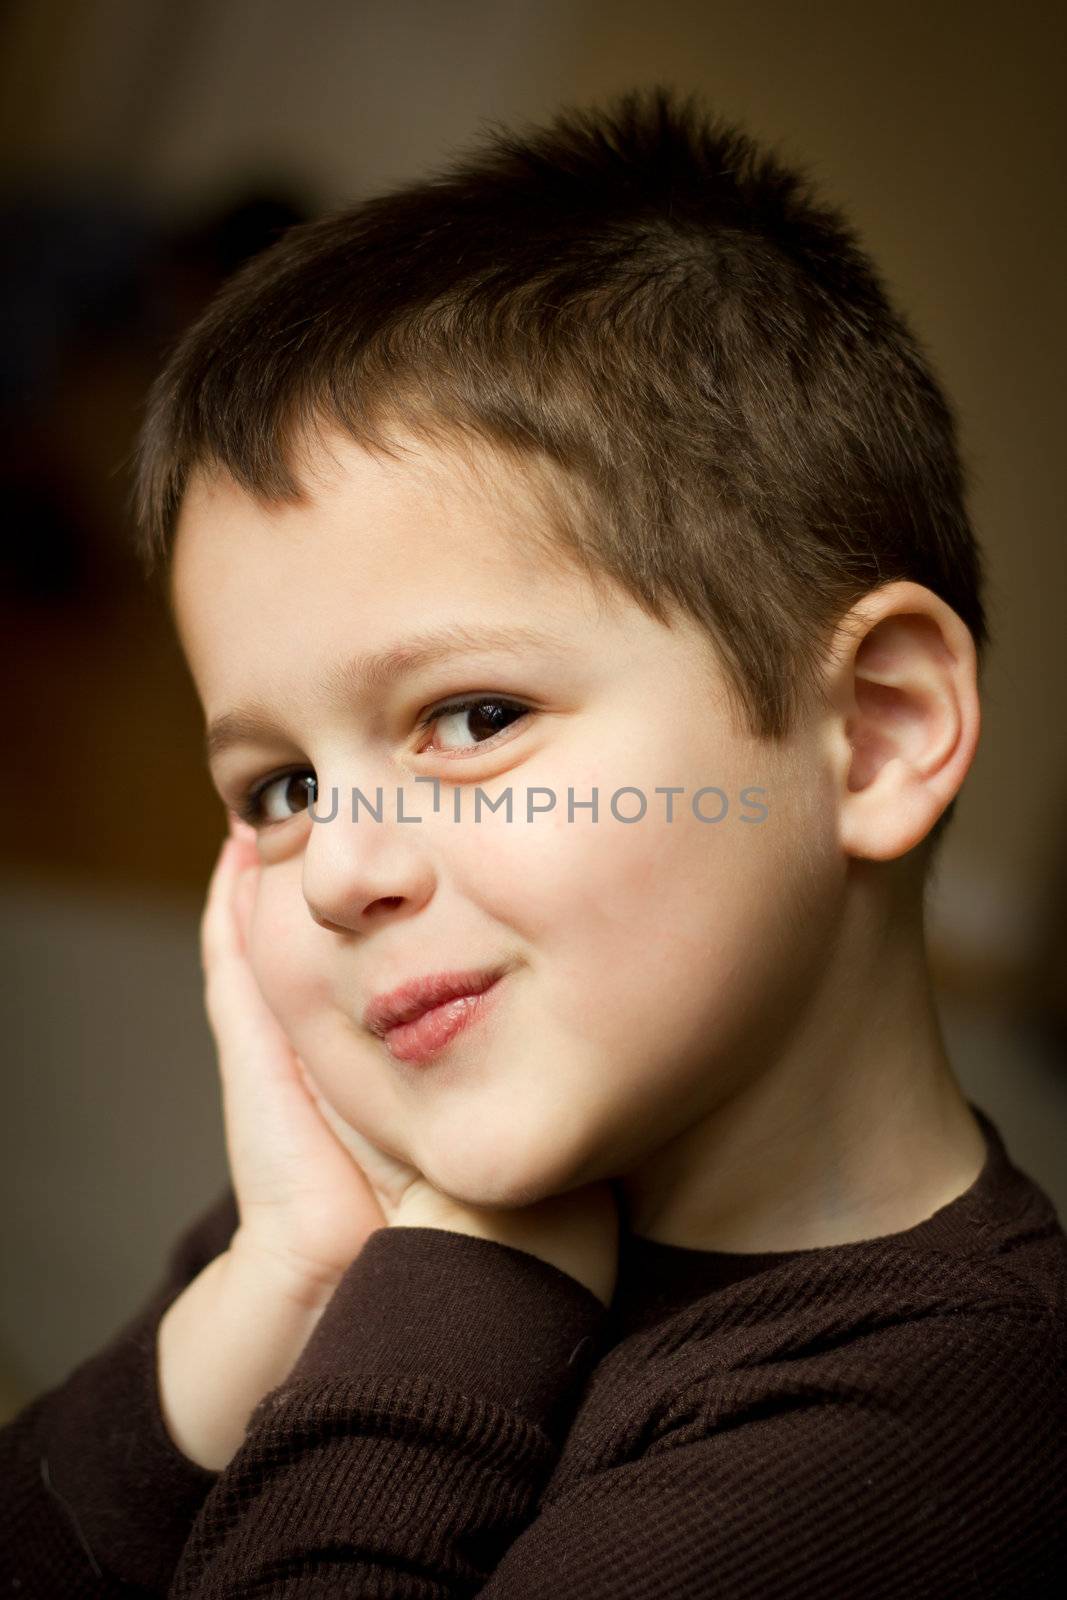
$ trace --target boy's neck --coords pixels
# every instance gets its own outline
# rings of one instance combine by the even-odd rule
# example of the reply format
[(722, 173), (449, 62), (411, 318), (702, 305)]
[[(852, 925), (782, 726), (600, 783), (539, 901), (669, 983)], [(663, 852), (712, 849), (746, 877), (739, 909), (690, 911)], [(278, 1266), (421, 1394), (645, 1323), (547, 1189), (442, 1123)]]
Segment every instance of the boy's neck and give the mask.
[(845, 925), (798, 1028), (766, 1057), (766, 1065), (623, 1180), (630, 1229), (645, 1238), (690, 1248), (750, 1253), (824, 1247), (908, 1230), (963, 1193), (978, 1176), (986, 1156), (985, 1139), (947, 1058), (928, 972), (920, 911), (895, 939), (877, 938), (859, 946)]

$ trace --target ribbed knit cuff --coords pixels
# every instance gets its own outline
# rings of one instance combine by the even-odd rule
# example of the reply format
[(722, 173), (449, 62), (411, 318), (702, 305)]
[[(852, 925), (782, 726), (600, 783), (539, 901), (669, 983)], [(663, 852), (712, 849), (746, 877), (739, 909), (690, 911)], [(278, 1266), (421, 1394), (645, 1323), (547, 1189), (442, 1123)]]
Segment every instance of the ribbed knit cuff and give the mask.
[(502, 1406), (551, 1432), (560, 1409), (565, 1410), (598, 1358), (607, 1309), (595, 1294), (564, 1271), (519, 1248), (445, 1229), (399, 1226), (376, 1230), (344, 1275), (287, 1381), (272, 1397), (280, 1405), (294, 1386), (326, 1380), (393, 1380), (408, 1377)]

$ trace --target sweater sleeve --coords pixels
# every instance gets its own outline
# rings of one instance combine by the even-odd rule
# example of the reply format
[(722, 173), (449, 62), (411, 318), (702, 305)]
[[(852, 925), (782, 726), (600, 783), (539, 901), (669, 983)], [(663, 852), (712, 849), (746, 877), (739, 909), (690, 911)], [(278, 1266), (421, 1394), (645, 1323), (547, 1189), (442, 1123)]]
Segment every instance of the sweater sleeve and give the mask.
[(161, 1278), (144, 1303), (101, 1350), (78, 1365), (65, 1380), (29, 1403), (0, 1433), (0, 1593), (30, 1597), (64, 1596), (73, 1599), (165, 1593), (198, 1508), (218, 1476), (189, 1460), (172, 1441), (164, 1425), (157, 1386), (156, 1333), (164, 1311), (206, 1264), (227, 1247), (238, 1220), (233, 1189), (229, 1187), (185, 1229), (170, 1251)]
[[(394, 1229), (374, 1235), (340, 1287), (291, 1377), (257, 1407), (244, 1444), (204, 1503), (175, 1578), (171, 1599), (438, 1600), (478, 1595), (485, 1600), (720, 1600), (921, 1600), (950, 1595), (962, 1600), (1049, 1600), (1064, 1557), (1062, 1340), (1051, 1320), (998, 1307), (892, 1322), (763, 1361), (726, 1371), (711, 1349), (701, 1378), (660, 1391), (643, 1383), (613, 1394), (598, 1451), (545, 1484), (559, 1458), (563, 1430), (598, 1358), (600, 1303), (567, 1275), (507, 1247), (432, 1230)], [(684, 1349), (662, 1351), (668, 1372)]]
[(514, 1544), (482, 1595), (516, 1600), (551, 1594), (558, 1600), (749, 1600), (876, 1600), (1053, 1600), (1067, 1568), (1067, 1498), (1062, 1333), (1051, 1320), (989, 1309), (873, 1334), (862, 1340), (820, 1374), (821, 1358), (732, 1373), (726, 1385), (709, 1384), (677, 1396), (636, 1458), (573, 1479)]
[(291, 1374), (255, 1408), (242, 1445), (204, 1502), (175, 1575), (172, 1598), (231, 1596), (409, 1596), (427, 1600), (479, 1593), (532, 1518), (599, 1350), (607, 1313), (600, 1299), (568, 1274), (521, 1249), (439, 1228), (395, 1227), (377, 1230), (343, 1277)]

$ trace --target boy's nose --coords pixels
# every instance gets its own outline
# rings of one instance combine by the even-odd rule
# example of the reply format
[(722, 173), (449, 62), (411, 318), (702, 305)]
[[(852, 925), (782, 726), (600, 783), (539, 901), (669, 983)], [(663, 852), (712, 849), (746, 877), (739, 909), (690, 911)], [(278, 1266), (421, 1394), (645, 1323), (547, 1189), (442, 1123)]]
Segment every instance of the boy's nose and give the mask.
[(332, 820), (312, 823), (304, 854), (302, 888), (309, 911), (316, 924), (331, 931), (354, 932), (369, 928), (383, 917), (409, 913), (425, 905), (433, 893), (435, 875), (423, 842), (415, 836), (417, 828), (398, 824), (384, 806), (381, 821), (362, 815), (354, 823), (341, 805)]

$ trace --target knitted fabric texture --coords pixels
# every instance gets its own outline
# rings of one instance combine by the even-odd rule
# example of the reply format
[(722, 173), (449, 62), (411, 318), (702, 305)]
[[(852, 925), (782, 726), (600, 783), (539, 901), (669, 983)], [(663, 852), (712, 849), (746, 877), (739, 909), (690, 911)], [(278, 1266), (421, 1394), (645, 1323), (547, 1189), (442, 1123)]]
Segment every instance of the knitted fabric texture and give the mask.
[(1067, 1565), (1066, 1236), (1045, 1193), (1013, 1164), (995, 1124), (974, 1106), (987, 1143), (986, 1163), (970, 1189), (915, 1228), (886, 1237), (826, 1248), (748, 1255), (682, 1249), (623, 1233), (618, 1288), (610, 1309), (566, 1273), (518, 1249), (438, 1229), (380, 1229), (346, 1273), (289, 1377), (255, 1408), (240, 1450), (221, 1474), (196, 1467), (171, 1442), (160, 1415), (154, 1338), (164, 1309), (229, 1241), (238, 1219), (229, 1188), (180, 1237), (157, 1289), (110, 1343), (0, 1430), (0, 1595), (39, 1600), (158, 1594), (180, 1600), (353, 1597), (621, 1600), (855, 1600), (1051, 1596)]

